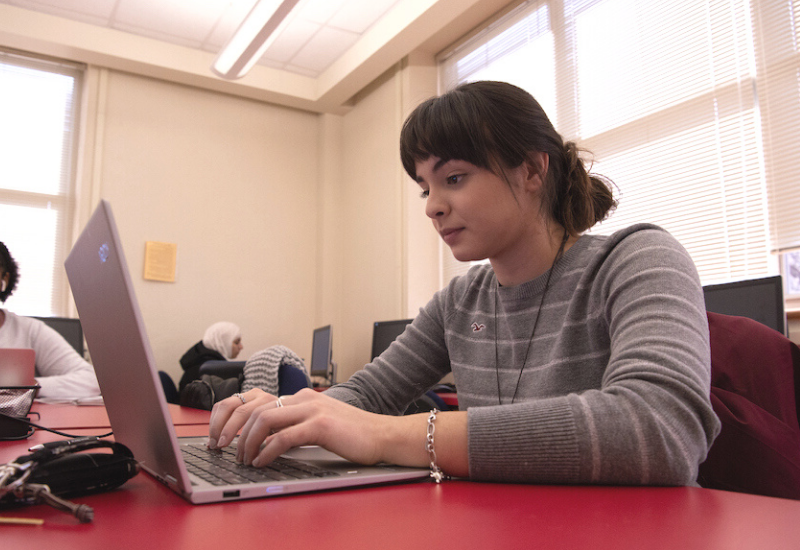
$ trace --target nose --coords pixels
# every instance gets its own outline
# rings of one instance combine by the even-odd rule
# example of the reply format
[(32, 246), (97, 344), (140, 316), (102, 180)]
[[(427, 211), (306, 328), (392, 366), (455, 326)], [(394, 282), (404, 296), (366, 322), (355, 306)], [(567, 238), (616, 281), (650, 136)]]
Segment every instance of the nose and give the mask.
[(433, 189), (430, 189), (426, 200), (425, 211), (427, 216), (432, 219), (443, 217), (449, 209), (447, 202), (441, 193), (438, 192)]

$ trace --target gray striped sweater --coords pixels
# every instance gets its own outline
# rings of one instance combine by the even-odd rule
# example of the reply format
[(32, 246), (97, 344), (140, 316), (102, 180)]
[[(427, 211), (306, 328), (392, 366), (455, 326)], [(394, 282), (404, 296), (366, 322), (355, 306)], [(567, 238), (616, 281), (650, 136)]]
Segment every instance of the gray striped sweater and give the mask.
[(527, 351), (548, 273), (516, 287), (499, 287), (490, 265), (478, 265), (437, 293), (402, 335), (382, 355), (343, 384), (328, 390), (329, 395), (375, 413), (398, 414), (414, 399), (452, 369), (458, 392), (460, 410), (467, 410), (470, 479), (514, 482), (673, 485), (695, 484), (698, 469), (719, 429), (719, 422), (710, 405), (710, 349), (702, 290), (693, 262), (683, 247), (666, 231), (651, 225), (636, 225), (607, 237), (583, 235), (554, 267), (534, 338)]

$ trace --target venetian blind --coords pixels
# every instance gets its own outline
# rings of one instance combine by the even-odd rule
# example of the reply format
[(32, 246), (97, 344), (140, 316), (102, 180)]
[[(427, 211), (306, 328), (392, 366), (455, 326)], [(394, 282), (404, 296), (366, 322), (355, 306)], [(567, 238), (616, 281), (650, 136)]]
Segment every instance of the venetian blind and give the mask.
[(69, 250), (74, 206), (75, 172), (81, 68), (74, 64), (27, 56), (19, 53), (0, 50), (0, 175), (0, 236), (19, 265), (20, 281), (16, 291), (4, 305), (17, 314), (47, 316), (67, 314), (69, 294), (63, 263)]
[(800, 70), (800, 0), (774, 1), (759, 1), (753, 1), (753, 22), (755, 38), (756, 84), (763, 130), (764, 152), (764, 163), (770, 208), (770, 224), (773, 251), (784, 251), (800, 248), (800, 184), (798, 174), (800, 163)]
[[(779, 244), (778, 236), (800, 228), (795, 221), (787, 221), (787, 214), (798, 215), (798, 195), (789, 171), (798, 162), (784, 152), (788, 144), (799, 142), (796, 33), (796, 16), (791, 2), (749, 2), (745, 0), (676, 0), (668, 3), (634, 0), (538, 0), (525, 3), (440, 58), (440, 85), (443, 91), (461, 82), (488, 78), (512, 82), (532, 92), (564, 137), (593, 152), (593, 170), (614, 180), (620, 205), (612, 217), (591, 231), (604, 234), (637, 222), (653, 222), (669, 230), (691, 253), (704, 284), (776, 274), (778, 265), (770, 250), (800, 245), (800, 238), (787, 238), (788, 244)], [(445, 280), (467, 268), (445, 251)]]

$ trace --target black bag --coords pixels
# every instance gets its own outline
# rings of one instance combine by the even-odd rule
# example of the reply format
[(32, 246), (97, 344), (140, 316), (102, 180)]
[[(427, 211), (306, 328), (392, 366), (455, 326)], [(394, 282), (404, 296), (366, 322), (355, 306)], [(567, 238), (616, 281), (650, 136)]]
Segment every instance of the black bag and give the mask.
[[(31, 448), (32, 454), (20, 456), (11, 463), (3, 465), (4, 476), (0, 494), (0, 506), (5, 507), (46, 502), (58, 509), (66, 511), (75, 516), (82, 523), (92, 522), (95, 512), (89, 505), (72, 503), (62, 498), (98, 493), (115, 489), (138, 474), (140, 467), (129, 448), (120, 443), (103, 440), (93, 435), (40, 444)], [(112, 452), (90, 453), (80, 452), (101, 447), (110, 448)]]
[[(40, 458), (27, 482), (48, 485), (52, 493), (64, 497), (71, 497), (92, 494), (111, 490), (120, 486), (139, 473), (139, 466), (129, 448), (119, 443), (99, 440), (94, 443), (87, 437), (87, 444), (69, 446), (69, 442), (63, 445), (69, 450)], [(77, 451), (96, 447), (109, 447), (112, 453), (86, 453)], [(36, 453), (18, 458), (17, 462), (36, 457)]]
[(15, 440), (24, 439), (33, 435), (33, 428), (27, 419), (34, 399), (38, 392), (40, 386), (0, 387), (0, 440)]
[(206, 410), (211, 410), (214, 403), (231, 396), (240, 391), (242, 379), (242, 376), (224, 379), (215, 375), (202, 375), (200, 379), (192, 381), (184, 387), (180, 394), (180, 400), (179, 404), (183, 406)]

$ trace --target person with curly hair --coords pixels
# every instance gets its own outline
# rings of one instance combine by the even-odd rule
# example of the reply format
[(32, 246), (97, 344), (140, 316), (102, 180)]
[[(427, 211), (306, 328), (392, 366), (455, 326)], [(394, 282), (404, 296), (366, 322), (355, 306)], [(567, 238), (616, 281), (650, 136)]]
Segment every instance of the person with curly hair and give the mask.
[[(40, 387), (37, 397), (56, 399), (75, 399), (99, 396), (100, 390), (93, 367), (56, 331), (38, 319), (17, 315), (5, 309), (0, 309), (0, 348), (14, 348), (33, 349), (35, 353), (35, 378)], [(0, 303), (4, 303), (14, 293), (20, 279), (19, 266), (4, 243), (0, 241)]]

